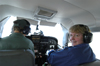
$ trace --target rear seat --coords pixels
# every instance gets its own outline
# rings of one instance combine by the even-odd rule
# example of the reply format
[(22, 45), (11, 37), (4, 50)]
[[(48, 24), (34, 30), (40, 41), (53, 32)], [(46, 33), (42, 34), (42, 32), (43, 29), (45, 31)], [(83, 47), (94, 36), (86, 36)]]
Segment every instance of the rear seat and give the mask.
[(0, 50), (0, 66), (35, 66), (35, 56), (32, 50)]

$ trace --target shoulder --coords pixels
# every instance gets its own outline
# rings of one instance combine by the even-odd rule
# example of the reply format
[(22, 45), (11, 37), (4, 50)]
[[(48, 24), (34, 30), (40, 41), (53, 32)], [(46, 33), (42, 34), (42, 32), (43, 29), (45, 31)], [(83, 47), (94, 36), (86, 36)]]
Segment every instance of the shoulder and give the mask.
[(30, 46), (34, 46), (34, 43), (31, 41), (33, 40), (31, 40), (27, 38), (26, 37), (26, 41)]
[(0, 38), (0, 42), (1, 41), (9, 39), (9, 36), (2, 38)]
[(70, 51), (75, 53), (83, 51), (87, 49), (88, 48), (89, 49), (90, 48), (89, 44), (81, 44), (79, 45), (67, 47), (63, 50), (65, 50)]
[(32, 42), (33, 41), (25, 37), (28, 42)]
[(84, 44), (80, 44), (72, 47), (75, 48), (77, 48), (75, 49), (80, 48), (81, 49), (89, 47), (89, 44), (88, 44), (82, 43)]
[(91, 49), (89, 45), (90, 44), (81, 44), (83, 45), (74, 46), (71, 50), (72, 53), (78, 56), (79, 55), (84, 55), (82, 54), (90, 51), (91, 51)]

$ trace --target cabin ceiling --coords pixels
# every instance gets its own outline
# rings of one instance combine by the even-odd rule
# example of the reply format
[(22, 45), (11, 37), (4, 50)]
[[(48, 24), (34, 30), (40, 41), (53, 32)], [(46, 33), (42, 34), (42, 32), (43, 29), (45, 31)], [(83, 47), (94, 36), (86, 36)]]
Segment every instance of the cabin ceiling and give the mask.
[(54, 18), (44, 21), (46, 20), (43, 21), (48, 22), (50, 23), (50, 22), (55, 24), (56, 23), (60, 23), (67, 29), (71, 26), (75, 24), (84, 24), (88, 25), (91, 29), (93, 31), (100, 31), (100, 29), (96, 27), (100, 27), (100, 3), (99, 5), (100, 1), (100, 0), (0, 0), (0, 15), (1, 13), (0, 19), (1, 21), (4, 17), (8, 16), (12, 16), (11, 15), (19, 17), (26, 18), (33, 20), (33, 21), (36, 20), (34, 16), (34, 14), (36, 10), (38, 7), (38, 6), (46, 8), (52, 10), (57, 11), (57, 13), (54, 17)]

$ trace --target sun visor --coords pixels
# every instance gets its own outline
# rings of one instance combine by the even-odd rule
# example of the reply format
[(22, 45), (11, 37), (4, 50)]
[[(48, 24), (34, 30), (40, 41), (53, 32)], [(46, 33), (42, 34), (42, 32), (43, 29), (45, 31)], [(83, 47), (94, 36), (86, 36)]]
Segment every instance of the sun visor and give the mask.
[[(54, 26), (58, 23), (51, 22), (48, 22), (44, 20), (41, 20), (40, 25), (47, 26)], [(31, 23), (29, 24), (35, 25), (39, 24), (37, 23), (39, 22), (31, 19), (19, 17), (16, 18), (19, 19), (25, 19), (29, 21)]]
[(41, 20), (40, 25), (49, 26), (55, 26), (57, 23), (44, 21), (45, 20)]
[(34, 20), (26, 18), (18, 17), (16, 18), (19, 19), (24, 19), (28, 20), (30, 24), (35, 25), (37, 25), (38, 22)]

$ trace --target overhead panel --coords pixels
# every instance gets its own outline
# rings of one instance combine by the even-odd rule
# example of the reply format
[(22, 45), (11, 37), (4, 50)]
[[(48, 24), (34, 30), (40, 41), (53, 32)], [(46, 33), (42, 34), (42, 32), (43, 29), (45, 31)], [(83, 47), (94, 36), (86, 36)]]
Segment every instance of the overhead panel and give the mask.
[(47, 19), (47, 20), (52, 18), (56, 15), (57, 11), (52, 10), (41, 7), (38, 7), (36, 11), (35, 12), (34, 17), (40, 19)]

